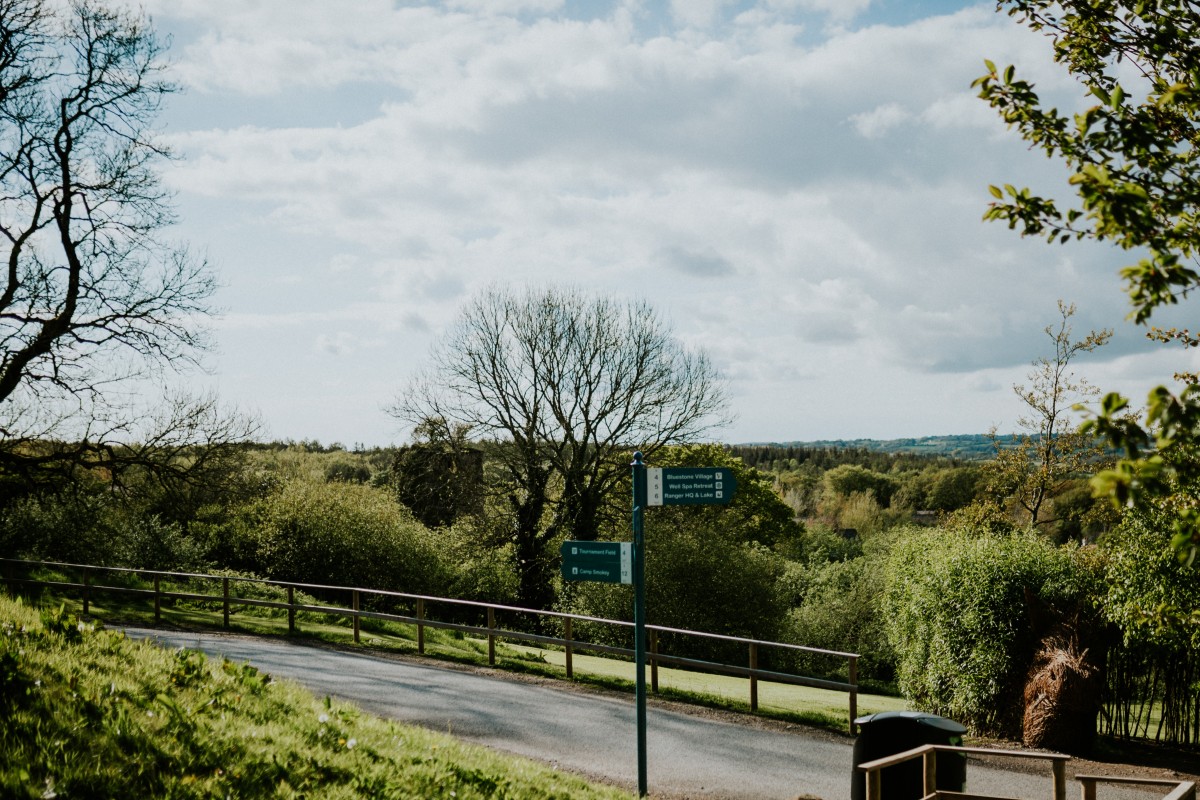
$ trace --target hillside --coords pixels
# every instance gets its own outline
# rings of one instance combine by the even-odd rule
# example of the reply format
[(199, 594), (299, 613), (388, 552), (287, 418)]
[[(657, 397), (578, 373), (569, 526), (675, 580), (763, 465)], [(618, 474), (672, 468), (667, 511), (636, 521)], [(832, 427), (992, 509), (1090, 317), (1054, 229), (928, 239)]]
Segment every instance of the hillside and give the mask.
[(166, 650), (87, 625), (62, 612), (40, 613), (0, 595), (0, 787), (0, 798), (92, 797), (97, 798), (381, 798), (524, 798), (550, 800), (629, 797), (616, 789), (595, 786), (551, 768), (464, 744), (451, 737), (374, 718), (347, 704), (318, 699), (294, 684), (276, 681), (249, 665), (208, 659), (200, 652)]
[[(991, 458), (995, 452), (991, 437), (985, 434), (962, 434), (883, 440), (871, 439), (798, 441), (778, 442), (757, 442), (738, 444), (735, 448), (765, 447), (810, 450), (855, 450), (891, 454), (923, 456), (964, 461), (983, 461)], [(1007, 442), (1011, 437), (1004, 435), (999, 438), (1002, 443)]]

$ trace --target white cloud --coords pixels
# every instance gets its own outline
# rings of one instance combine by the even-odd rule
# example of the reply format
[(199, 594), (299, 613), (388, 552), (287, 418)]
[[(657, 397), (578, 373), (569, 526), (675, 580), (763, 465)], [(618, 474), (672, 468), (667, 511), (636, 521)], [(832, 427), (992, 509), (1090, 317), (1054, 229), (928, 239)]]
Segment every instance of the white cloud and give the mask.
[(767, 7), (773, 10), (790, 12), (801, 11), (821, 12), (830, 15), (835, 21), (846, 21), (854, 18), (866, 10), (871, 4), (872, 0), (768, 0)]
[(724, 0), (670, 0), (671, 14), (677, 22), (685, 26), (707, 28), (715, 21), (719, 10), (725, 4)]
[(885, 136), (888, 132), (910, 120), (912, 115), (900, 105), (893, 102), (876, 107), (870, 111), (852, 115), (850, 120), (860, 135), (869, 139), (876, 139)]
[(504, 16), (528, 12), (545, 13), (560, 10), (565, 4), (564, 0), (448, 0), (446, 5), (451, 8), (458, 9), (480, 14)]
[[(322, 2), (157, 1), (154, 9), (183, 30), (178, 70), (199, 98), (253, 98), (252, 104), (320, 105), (314, 97), (346, 96), (366, 111), (353, 125), (319, 121), (286, 126), (217, 116), (171, 134), (184, 159), (167, 176), (184, 201), (206, 213), (185, 217), (185, 233), (211, 244), (231, 277), (232, 314), (220, 326), (226, 338), (309, 327), (308, 337), (278, 336), (277, 346), (332, 355), (347, 369), (363, 369), (367, 353), (385, 352), (398, 380), (415, 365), (465, 297), (490, 282), (561, 282), (647, 299), (673, 317), (683, 338), (708, 348), (729, 373), (739, 398), (797, 396), (777, 425), (808, 425), (849, 369), (866, 369), (854, 386), (867, 393), (871, 374), (910, 400), (936, 375), (938, 393), (951, 386), (971, 408), (1008, 403), (1001, 374), (1032, 359), (1058, 296), (1078, 302), (1092, 328), (1120, 318), (1114, 255), (1098, 247), (1051, 250), (980, 222), (988, 183), (1059, 180), (1046, 161), (1028, 152), (969, 89), (987, 57), (1019, 64), (1063, 109), (1079, 99), (1050, 63), (1045, 41), (983, 7), (897, 26), (831, 27), (870, 13), (866, 2), (764, 2), (751, 9), (722, 2), (676, 4), (680, 25), (636, 2), (587, 20), (558, 2), (468, 3), (399, 7), (381, 0), (330, 7)], [(847, 402), (834, 423), (851, 426), (856, 405)], [(235, 343), (231, 364), (254, 357)], [(305, 279), (281, 291), (281, 280), (296, 274)]]

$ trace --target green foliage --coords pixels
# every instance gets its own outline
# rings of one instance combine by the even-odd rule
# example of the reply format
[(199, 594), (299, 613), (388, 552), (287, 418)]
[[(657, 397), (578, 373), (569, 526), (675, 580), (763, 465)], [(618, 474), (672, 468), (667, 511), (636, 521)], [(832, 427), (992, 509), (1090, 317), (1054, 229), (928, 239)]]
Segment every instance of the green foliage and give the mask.
[(755, 542), (743, 542), (720, 536), (719, 531), (696, 522), (660, 526), (654, 531), (655, 541), (647, 544), (647, 594), (648, 618), (651, 623), (721, 634), (767, 639), (776, 638), (786, 610), (778, 585), (784, 570), (784, 560)]
[(279, 580), (433, 593), (444, 590), (447, 579), (435, 536), (398, 505), (386, 490), (359, 484), (313, 482), (294, 480), (286, 482), (280, 490), (247, 506), (240, 524), (241, 535), (251, 538), (254, 563), (245, 566), (252, 571)]
[(807, 527), (804, 534), (802, 547), (805, 563), (814, 565), (835, 561), (843, 561), (863, 556), (863, 539), (856, 535), (848, 535), (822, 524), (814, 524)]
[(0, 512), (0, 550), (17, 557), (71, 560), (103, 564), (112, 563), (112, 539), (115, 533), (105, 522), (109, 506), (102, 495), (83, 492), (55, 497), (26, 497), (11, 503)]
[(986, 460), (993, 453), (989, 438), (981, 434), (962, 435), (880, 440), (865, 439), (783, 443), (764, 445), (731, 445), (726, 448), (746, 464), (765, 471), (776, 472), (791, 470), (810, 464), (824, 471), (845, 463), (853, 463), (881, 472), (920, 469), (930, 466), (952, 465), (962, 461)]
[(0, 797), (13, 798), (83, 797), (242, 798), (459, 798), (529, 798), (533, 800), (627, 796), (613, 788), (595, 787), (551, 769), (463, 744), (450, 737), (369, 717), (353, 707), (315, 698), (291, 684), (275, 682), (252, 666), (210, 660), (198, 652), (169, 650), (127, 640), (122, 634), (77, 627), (73, 636), (39, 622), (35, 612), (0, 597), (0, 753)]
[(1122, 629), (1126, 644), (1164, 647), (1179, 654), (1200, 652), (1200, 602), (1196, 590), (1200, 577), (1200, 564), (1179, 565), (1168, 542), (1162, 538), (1165, 513), (1150, 514), (1138, 512), (1127, 515), (1121, 526), (1103, 541), (1108, 557), (1108, 588), (1104, 604), (1105, 615)]
[(823, 499), (819, 509), (823, 516), (832, 524), (854, 535), (870, 537), (882, 532), (908, 516), (907, 510), (894, 510), (882, 508), (872, 492), (854, 492), (847, 496), (842, 496), (835, 493), (828, 494)]
[(934, 475), (924, 504), (920, 508), (944, 512), (949, 512), (964, 507), (970, 503), (975, 496), (979, 480), (980, 469), (974, 465), (940, 470)]
[(1104, 718), (1105, 732), (1119, 736), (1145, 736), (1172, 743), (1195, 743), (1200, 740), (1200, 717), (1196, 715), (1197, 701), (1196, 687), (1200, 671), (1200, 605), (1196, 593), (1200, 564), (1180, 565), (1169, 542), (1161, 535), (1168, 515), (1139, 512), (1128, 513), (1119, 528), (1103, 540), (1108, 556), (1108, 582), (1103, 608), (1106, 617), (1123, 633), (1121, 642), (1110, 650), (1108, 662), (1108, 712)]
[(1146, 413), (1147, 430), (1129, 416), (1127, 399), (1112, 393), (1105, 397), (1098, 417), (1085, 423), (1085, 428), (1107, 438), (1124, 451), (1124, 456), (1110, 469), (1101, 471), (1093, 478), (1093, 486), (1098, 494), (1109, 497), (1120, 507), (1159, 517), (1172, 532), (1171, 542), (1181, 558), (1191, 564), (1200, 550), (1200, 510), (1195, 501), (1200, 485), (1200, 460), (1197, 455), (1200, 426), (1200, 385), (1191, 384), (1177, 398), (1161, 386), (1151, 392)]
[(364, 464), (347, 461), (335, 461), (326, 467), (324, 474), (326, 482), (367, 483), (371, 481), (372, 475), (370, 468)]
[(433, 535), (439, 558), (451, 573), (447, 590), (450, 597), (513, 605), (518, 605), (518, 577), (513, 565), (515, 549), (511, 542), (498, 542), (494, 532), (481, 530), (485, 523), (477, 518), (466, 518), (449, 527), (437, 529)]
[(776, 488), (781, 498), (793, 511), (798, 518), (810, 517), (816, 514), (821, 493), (823, 472), (813, 463), (790, 467), (789, 471), (775, 473)]
[(935, 455), (921, 455), (854, 448), (842, 450), (831, 448), (816, 449), (792, 446), (726, 447), (729, 452), (742, 455), (774, 475), (777, 492), (798, 517), (812, 524), (857, 530), (868, 535), (911, 520), (915, 512), (950, 512), (972, 503), (979, 483), (979, 467), (973, 464), (964, 465)]
[(431, 528), (449, 526), (462, 517), (483, 514), (484, 488), (484, 452), (471, 444), (468, 439), (469, 429), (465, 426), (452, 426), (440, 418), (425, 420), (414, 429), (414, 443), (397, 451), (390, 468), (390, 481), (400, 502), (407, 506), (422, 523)]
[(802, 529), (792, 510), (781, 498), (771, 477), (745, 465), (718, 444), (691, 444), (665, 447), (656, 452), (653, 467), (722, 467), (731, 469), (738, 486), (729, 504), (722, 506), (663, 507), (647, 514), (648, 524), (664, 527), (686, 520), (690, 522), (699, 521), (700, 526), (724, 529), (732, 539), (768, 547), (783, 546), (793, 542), (800, 536)]
[[(1087, 237), (1148, 253), (1145, 258), (1123, 270), (1136, 321), (1145, 321), (1157, 306), (1175, 303), (1200, 281), (1200, 275), (1182, 262), (1197, 251), (1194, 210), (1200, 197), (1193, 149), (1180, 142), (1195, 143), (1200, 102), (1200, 55), (1194, 46), (1200, 32), (1200, 12), (1187, 0), (1130, 3), (1119, 0), (1015, 0), (1007, 4), (1010, 16), (1051, 37), (1056, 61), (1099, 102), (1071, 118), (1043, 106), (1031, 83), (1017, 77), (1013, 66), (1002, 70), (987, 61), (988, 73), (976, 81), (981, 96), (1032, 144), (1065, 161), (1080, 204), (1062, 211), (1057, 201), (1011, 186), (991, 187), (995, 201), (984, 218), (1004, 221), (1028, 235), (1043, 236), (1052, 242)], [(1143, 76), (1147, 93), (1139, 100), (1120, 84), (1122, 64)]]
[[(645, 518), (647, 614), (649, 623), (712, 633), (768, 639), (779, 636), (790, 600), (783, 579), (788, 561), (771, 547), (798, 549), (802, 530), (789, 508), (776, 493), (769, 477), (746, 467), (716, 444), (665, 447), (656, 453), (655, 467), (708, 466), (732, 468), (738, 487), (729, 506), (661, 507), (647, 511)], [(573, 587), (569, 607), (584, 614), (627, 620), (632, 619), (632, 594), (628, 587), (584, 582)], [(694, 647), (696, 643), (666, 641), (663, 649), (676, 648)]]
[[(864, 556), (859, 539), (846, 540), (836, 533), (825, 537), (829, 544), (828, 549), (813, 542), (806, 543), (807, 563), (798, 570), (801, 574), (795, 590), (799, 596), (788, 618), (788, 640), (802, 645), (837, 651), (859, 653), (859, 679), (878, 685), (890, 685), (895, 679), (895, 656), (886, 634), (881, 603), (889, 543), (872, 539)], [(831, 665), (844, 672), (845, 661), (816, 657), (802, 657), (797, 667), (801, 673), (820, 676), (828, 673)], [(836, 546), (839, 539), (845, 543), (843, 547), (856, 549), (855, 557), (825, 558), (840, 555)], [(846, 675), (839, 673), (830, 677), (845, 679)]]
[(165, 521), (153, 514), (140, 513), (110, 492), (81, 490), (50, 495), (26, 497), (11, 504), (0, 513), (0, 550), (19, 557), (169, 570), (195, 570), (206, 566), (207, 560), (201, 546), (186, 534), (179, 523)]
[(825, 473), (824, 480), (828, 492), (843, 498), (848, 498), (855, 494), (869, 494), (873, 496), (880, 507), (890, 506), (892, 496), (898, 488), (897, 482), (891, 477), (854, 464), (843, 464)]
[[(787, 561), (760, 545), (737, 540), (736, 536), (683, 516), (664, 524), (657, 519), (646, 521), (646, 588), (648, 623), (703, 632), (775, 640), (781, 633), (787, 610), (787, 595), (783, 581)], [(632, 620), (632, 592), (630, 587), (581, 581), (574, 588), (569, 609), (590, 616)], [(710, 658), (719, 645), (710, 648), (696, 641), (663, 637), (662, 651)], [(607, 640), (614, 634), (606, 629), (595, 632)], [(742, 657), (744, 651), (738, 647), (736, 657)]]
[(1020, 732), (1021, 692), (1038, 633), (1030, 621), (1029, 598), (1058, 609), (1089, 608), (1098, 599), (1100, 570), (1092, 551), (1057, 547), (1032, 534), (1002, 536), (958, 530), (935, 529), (909, 533), (898, 539), (887, 564), (884, 603), (888, 638), (897, 653), (899, 689), (919, 707), (960, 721), (978, 732), (1013, 736)]
[[(984, 216), (1030, 235), (1062, 242), (1075, 238), (1109, 242), (1142, 256), (1121, 271), (1135, 322), (1145, 324), (1156, 309), (1179, 302), (1200, 285), (1194, 262), (1200, 248), (1197, 208), (1200, 204), (1200, 56), (1200, 9), (1186, 0), (1159, 0), (1153, 3), (1114, 0), (1010, 0), (1007, 12), (1032, 29), (1049, 35), (1056, 60), (1096, 103), (1070, 118), (1053, 108), (1046, 110), (1030, 82), (1017, 77), (1015, 68), (986, 63), (988, 72), (975, 82), (981, 96), (1025, 139), (1066, 164), (1077, 202), (1065, 208), (1057, 201), (1011, 185), (991, 188), (994, 201)], [(1086, 430), (1106, 437), (1125, 454), (1116, 467), (1097, 476), (1095, 488), (1121, 505), (1145, 510), (1200, 477), (1191, 458), (1179, 458), (1173, 451), (1193, 450), (1200, 435), (1200, 392), (1195, 374), (1178, 375), (1190, 385), (1177, 395), (1160, 386), (1150, 393), (1144, 423), (1130, 419), (1128, 399), (1114, 393), (1104, 398), (1100, 414)], [(1185, 557), (1193, 557), (1200, 546), (1200, 510), (1180, 504), (1171, 520), (1174, 544)], [(1193, 347), (1200, 343), (1189, 331), (1150, 331), (1151, 338)]]

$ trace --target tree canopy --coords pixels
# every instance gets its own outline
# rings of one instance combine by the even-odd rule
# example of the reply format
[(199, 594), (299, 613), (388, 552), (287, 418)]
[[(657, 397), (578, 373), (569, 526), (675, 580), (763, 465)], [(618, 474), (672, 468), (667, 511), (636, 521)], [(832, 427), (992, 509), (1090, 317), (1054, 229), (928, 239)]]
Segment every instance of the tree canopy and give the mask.
[[(1055, 59), (1095, 102), (1080, 113), (1069, 115), (1045, 106), (1030, 82), (1018, 76), (1014, 65), (1001, 69), (989, 60), (986, 74), (976, 81), (980, 94), (1025, 139), (1068, 167), (1075, 196), (1071, 203), (1010, 185), (990, 187), (995, 199), (984, 218), (1002, 221), (1026, 235), (1043, 236), (1052, 243), (1084, 238), (1112, 243), (1129, 252), (1132, 262), (1122, 269), (1133, 321), (1145, 325), (1157, 309), (1182, 301), (1200, 284), (1195, 262), (1200, 242), (1197, 214), (1200, 207), (1200, 47), (1200, 10), (1190, 0), (1004, 0), (996, 7), (1050, 39)], [(1125, 459), (1097, 477), (1097, 487), (1123, 505), (1146, 506), (1170, 495), (1175, 485), (1200, 479), (1200, 464), (1191, 454), (1200, 435), (1200, 392), (1194, 375), (1180, 374), (1188, 384), (1178, 395), (1161, 386), (1150, 393), (1144, 424), (1128, 418), (1129, 400), (1114, 393), (1104, 397), (1100, 415), (1088, 425), (1124, 449)], [(1174, 513), (1176, 546), (1193, 554), (1200, 543), (1200, 509), (1178, 504)], [(1187, 330), (1150, 330), (1151, 337), (1195, 347), (1200, 341)]]
[(517, 291), (491, 287), (468, 303), (443, 341), (433, 351), (427, 372), (412, 383), (392, 409), (394, 415), (415, 425), (438, 419), (443, 425), (458, 426), (491, 444), (486, 457), (501, 473), (490, 485), (502, 498), (512, 522), (509, 535), (516, 546), (524, 601), (543, 608), (552, 601), (553, 551), (549, 546), (556, 538), (595, 539), (604, 523), (612, 518), (614, 489), (628, 478), (631, 451), (641, 449), (648, 457), (667, 444), (693, 441), (724, 421), (725, 387), (706, 355), (682, 346), (663, 319), (643, 302), (625, 303), (612, 298), (559, 288)]
[(208, 265), (163, 235), (174, 215), (156, 170), (169, 153), (153, 127), (162, 102), (176, 87), (164, 77), (163, 49), (143, 16), (94, 0), (54, 3), (43, 0), (0, 0), (0, 252), (4, 256), (0, 289), (0, 469), (29, 481), (44, 473), (61, 474), (80, 464), (98, 465), (112, 471), (125, 464), (146, 465), (146, 451), (116, 446), (120, 443), (164, 439), (179, 445), (181, 434), (200, 433), (198, 442), (247, 435), (255, 426), (214, 414), (212, 401), (176, 402), (157, 420), (143, 408), (130, 409), (130, 392), (116, 388), (124, 381), (195, 362), (207, 341), (201, 324), (216, 284)]

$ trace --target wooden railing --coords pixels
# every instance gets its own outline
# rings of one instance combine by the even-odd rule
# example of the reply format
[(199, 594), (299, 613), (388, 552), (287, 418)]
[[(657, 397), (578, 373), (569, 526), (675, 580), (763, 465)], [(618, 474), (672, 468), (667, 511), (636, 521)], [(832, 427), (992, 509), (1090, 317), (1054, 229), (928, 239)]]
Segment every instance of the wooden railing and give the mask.
[(923, 758), (924, 774), (924, 800), (939, 800), (943, 798), (961, 798), (965, 800), (1003, 800), (998, 798), (941, 790), (937, 790), (937, 753), (941, 752), (1014, 757), (1049, 761), (1051, 765), (1051, 797), (1055, 800), (1066, 800), (1065, 763), (1070, 760), (1069, 756), (1061, 755), (943, 745), (923, 745), (900, 753), (860, 764), (858, 768), (866, 773), (866, 800), (885, 800), (882, 791), (881, 769), (919, 758)]
[(1074, 779), (1082, 785), (1082, 800), (1097, 800), (1097, 784), (1160, 786), (1169, 790), (1162, 800), (1197, 800), (1197, 788), (1195, 782), (1164, 779), (1086, 775), (1076, 775)]
[[(866, 800), (887, 800), (882, 793), (881, 770), (918, 758), (923, 760), (923, 800), (1019, 800), (937, 789), (937, 752), (949, 752), (998, 757), (1010, 757), (1048, 761), (1051, 767), (1050, 799), (1055, 800), (1066, 800), (1066, 763), (1071, 759), (1067, 755), (940, 745), (923, 745), (900, 753), (860, 764), (857, 769), (866, 772)], [(1169, 787), (1170, 791), (1161, 800), (1196, 800), (1196, 785), (1192, 782), (1167, 779), (1077, 775), (1074, 779), (1082, 785), (1082, 800), (1097, 800), (1097, 783)]]
[[(244, 577), (136, 569), (0, 558), (0, 577), (9, 587), (32, 586), (79, 593), (83, 613), (88, 615), (91, 599), (99, 593), (132, 595), (153, 602), (155, 623), (161, 623), (163, 600), (180, 600), (220, 604), (224, 628), (229, 628), (235, 607), (253, 607), (286, 610), (289, 634), (297, 632), (297, 612), (309, 612), (350, 618), (355, 643), (361, 639), (361, 620), (367, 618), (415, 625), (417, 653), (425, 654), (425, 628), (449, 630), (486, 638), (489, 664), (496, 664), (496, 640), (505, 639), (564, 648), (566, 678), (574, 677), (573, 656), (577, 650), (633, 657), (633, 648), (579, 640), (572, 633), (576, 622), (633, 629), (630, 622), (481, 602), (381, 590), (278, 581)], [(759, 680), (847, 692), (849, 731), (854, 735), (858, 696), (857, 666), (858, 654), (652, 625), (647, 625), (651, 691), (659, 692), (659, 665), (747, 677), (751, 711), (759, 710)], [(848, 681), (843, 682), (759, 669), (760, 652), (770, 649), (816, 654), (846, 661)], [(745, 665), (683, 657), (661, 652), (659, 646), (662, 633), (741, 645), (748, 655)], [(497, 626), (496, 617), (498, 612), (561, 621), (561, 637)], [(485, 626), (436, 619), (428, 614), (432, 605), (486, 613)], [(237, 595), (238, 585), (276, 586), (286, 591), (287, 602)], [(296, 590), (325, 594), (349, 594), (349, 606), (296, 602)], [(402, 614), (362, 609), (363, 598), (376, 597), (407, 603), (412, 613)], [(199, 581), (219, 584), (219, 594), (172, 590), (162, 585), (171, 581)], [(78, 580), (39, 580), (28, 577), (29, 571), (38, 568), (78, 575)], [(98, 582), (105, 575), (122, 575), (141, 579), (147, 586), (121, 586)]]

